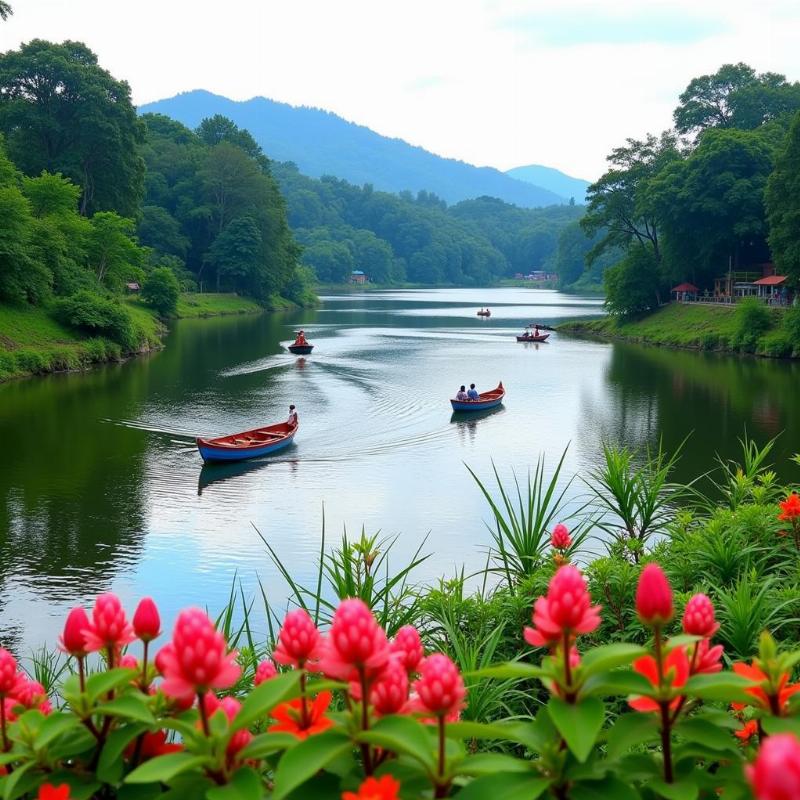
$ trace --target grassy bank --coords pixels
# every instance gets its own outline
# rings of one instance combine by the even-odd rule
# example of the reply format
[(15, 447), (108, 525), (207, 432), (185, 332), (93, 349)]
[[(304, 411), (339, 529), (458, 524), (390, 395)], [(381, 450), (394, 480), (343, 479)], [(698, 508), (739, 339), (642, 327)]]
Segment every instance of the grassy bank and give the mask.
[(752, 341), (745, 347), (740, 345), (742, 322), (740, 307), (680, 304), (671, 303), (644, 317), (631, 319), (608, 316), (598, 320), (568, 322), (559, 326), (560, 330), (607, 339), (620, 339), (640, 343), (679, 348), (728, 352), (748, 352), (758, 355), (774, 357), (787, 357), (798, 354), (798, 346), (787, 339), (784, 322), (788, 310), (775, 308), (765, 309), (765, 329), (753, 332)]
[(179, 299), (177, 309), (177, 318), (193, 318), (215, 316), (260, 313), (265, 309), (252, 299), (228, 293), (182, 293)]

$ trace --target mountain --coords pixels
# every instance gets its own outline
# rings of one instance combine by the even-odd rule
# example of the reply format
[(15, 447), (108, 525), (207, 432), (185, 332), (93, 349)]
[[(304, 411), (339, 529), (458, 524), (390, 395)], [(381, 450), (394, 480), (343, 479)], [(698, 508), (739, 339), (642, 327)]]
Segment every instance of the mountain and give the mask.
[(540, 165), (526, 165), (507, 170), (506, 174), (516, 179), (541, 187), (566, 198), (574, 197), (576, 203), (584, 203), (586, 191), (591, 182), (581, 179), (572, 177), (556, 169)]
[(385, 137), (363, 126), (349, 122), (333, 113), (311, 107), (298, 107), (258, 97), (241, 103), (200, 89), (138, 107), (140, 113), (161, 113), (191, 128), (197, 127), (203, 118), (220, 114), (232, 119), (239, 127), (248, 129), (270, 159), (294, 162), (302, 173), (314, 177), (333, 175), (358, 185), (371, 184), (377, 189), (393, 192), (432, 192), (450, 203), (482, 196), (491, 196), (519, 206), (532, 208), (566, 203), (573, 192), (562, 194), (512, 177), (494, 168), (474, 166), (461, 161), (441, 157), (399, 139)]

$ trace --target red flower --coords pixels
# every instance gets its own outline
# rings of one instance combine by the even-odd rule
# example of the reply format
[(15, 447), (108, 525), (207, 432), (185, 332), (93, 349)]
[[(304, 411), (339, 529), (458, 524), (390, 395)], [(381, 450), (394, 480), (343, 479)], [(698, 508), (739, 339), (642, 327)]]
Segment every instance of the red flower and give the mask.
[(18, 681), (17, 664), (16, 660), (12, 654), (4, 648), (0, 648), (0, 699), (12, 693)]
[(699, 593), (690, 598), (686, 605), (683, 620), (683, 629), (686, 634), (707, 637), (713, 636), (720, 627), (716, 622), (714, 608), (712, 602), (705, 594)]
[(114, 593), (106, 593), (98, 596), (92, 611), (92, 619), (83, 631), (87, 651), (91, 652), (107, 649), (115, 652), (125, 645), (134, 640), (135, 636), (133, 629), (127, 619), (119, 599)]
[(758, 726), (756, 720), (750, 720), (745, 722), (739, 730), (734, 731), (734, 735), (740, 739), (743, 743), (747, 743), (752, 737), (757, 735), (758, 731)]
[(277, 671), (273, 663), (270, 659), (265, 659), (257, 667), (254, 677), (254, 685), (257, 686), (264, 682), (277, 676)]
[(27, 709), (37, 709), (46, 714), (50, 713), (52, 709), (45, 689), (39, 682), (32, 680), (19, 673), (17, 683), (12, 691), (13, 698), (18, 704), (23, 706)]
[[(139, 749), (139, 760), (145, 761), (161, 755), (183, 751), (183, 745), (175, 743), (171, 743), (167, 742), (167, 732), (164, 730), (158, 730), (154, 732), (148, 732), (143, 735)], [(137, 750), (137, 743), (135, 739), (126, 749), (125, 753), (126, 757), (131, 758)]]
[(415, 627), (411, 625), (405, 625), (398, 630), (390, 645), (391, 651), (394, 656), (399, 658), (404, 667), (409, 674), (415, 672), (420, 662), (424, 656), (424, 651), (419, 633)]
[(427, 711), (439, 717), (450, 715), (459, 711), (463, 708), (466, 691), (462, 677), (458, 669), (449, 657), (441, 653), (435, 653), (422, 660), (420, 667), (420, 676), (414, 683), (414, 689), (422, 710)]
[[(663, 664), (665, 682), (671, 691), (684, 686), (689, 677), (689, 663), (684, 647), (676, 647), (667, 656)], [(633, 661), (633, 669), (648, 679), (653, 686), (656, 694), (660, 691), (657, 663), (654, 657), (648, 655)], [(660, 706), (656, 700), (648, 696), (641, 696), (628, 701), (630, 706), (639, 712), (651, 712), (660, 710)], [(674, 692), (670, 691), (670, 708), (673, 710), (679, 706), (682, 700), (680, 696), (671, 697)]]
[(800, 742), (793, 734), (783, 733), (769, 736), (762, 744), (753, 765), (745, 767), (746, 776), (753, 789), (756, 800), (795, 800), (800, 797)]
[[(776, 691), (767, 692), (768, 689), (775, 688), (769, 686), (769, 678), (755, 663), (748, 665), (738, 661), (732, 667), (735, 673), (761, 684), (760, 686), (746, 688), (745, 692), (753, 697), (756, 702), (750, 704), (778, 715), (783, 715), (786, 711), (789, 698), (800, 690), (800, 684), (789, 684), (789, 673), (783, 673), (780, 677), (779, 684)], [(737, 710), (744, 708), (746, 704), (742, 703), (731, 703), (732, 707)]]
[(172, 697), (185, 698), (194, 694), (202, 694), (211, 689), (224, 689), (234, 684), (240, 675), (240, 669), (235, 660), (236, 653), (228, 653), (224, 636), (216, 630), (213, 623), (202, 610), (194, 608), (182, 611), (176, 620), (172, 642), (160, 650), (156, 662), (165, 679), (161, 687), (164, 693)]
[(371, 687), (370, 700), (377, 714), (382, 715), (394, 714), (401, 711), (408, 699), (409, 687), (408, 673), (402, 661), (395, 657), (390, 659), (384, 669)]
[(800, 497), (797, 493), (792, 492), (785, 501), (778, 502), (782, 512), (778, 516), (778, 520), (783, 521), (794, 521), (800, 518)]
[(287, 614), (278, 637), (279, 641), (273, 653), (274, 660), (279, 664), (302, 668), (309, 661), (314, 661), (318, 659), (321, 640), (319, 631), (308, 613), (303, 609), (297, 609)]
[(70, 800), (70, 787), (66, 784), (62, 784), (57, 787), (47, 783), (41, 785), (37, 796), (38, 800)]
[(571, 636), (588, 633), (596, 629), (600, 623), (600, 606), (592, 606), (586, 583), (579, 570), (570, 564), (561, 567), (550, 581), (547, 596), (538, 598), (534, 605), (533, 618), (534, 628), (525, 628), (524, 635), (525, 641), (534, 646), (547, 646), (562, 641), (565, 635)]
[(119, 665), (120, 667), (135, 670), (139, 670), (139, 663), (137, 659), (134, 655), (128, 653), (123, 656), (120, 660)]
[(722, 666), (721, 659), (723, 651), (723, 646), (719, 645), (711, 646), (708, 639), (704, 639), (697, 643), (697, 650), (692, 662), (691, 671), (691, 675), (700, 674), (709, 674), (718, 672), (722, 670)]
[(668, 623), (674, 615), (672, 590), (665, 575), (660, 566), (655, 563), (649, 563), (642, 571), (636, 591), (636, 606), (637, 612), (642, 622), (650, 626), (658, 626)]
[[(246, 729), (240, 729), (231, 736), (226, 749), (227, 756), (230, 764), (234, 761), (237, 754), (252, 741), (253, 737), (252, 733)], [(232, 696), (227, 696), (219, 702), (219, 708), (224, 712), (227, 717), (231, 724), (241, 709), (241, 702)]]
[(153, 600), (149, 597), (145, 597), (140, 602), (135, 612), (133, 619), (133, 626), (136, 636), (144, 642), (149, 642), (158, 637), (161, 633), (160, 626), (160, 618), (158, 610)]
[(385, 775), (379, 778), (371, 777), (362, 782), (357, 793), (347, 791), (343, 792), (341, 796), (342, 800), (400, 800), (399, 790), (401, 786), (399, 782), (390, 775)]
[(281, 704), (272, 710), (271, 716), (278, 722), (267, 729), (271, 732), (288, 732), (302, 740), (311, 735), (323, 732), (333, 725), (333, 720), (324, 715), (333, 699), (330, 691), (321, 691), (308, 707), (308, 725), (303, 728), (302, 719), (301, 700), (300, 698)]
[(333, 617), (329, 634), (320, 663), (321, 670), (329, 677), (349, 681), (355, 679), (362, 671), (368, 680), (376, 677), (388, 661), (390, 653), (389, 643), (384, 630), (378, 623), (367, 605), (361, 599), (346, 599), (340, 603)]
[(572, 542), (568, 529), (564, 524), (560, 523), (553, 528), (551, 536), (551, 544), (553, 548), (560, 550), (565, 550), (571, 546)]
[(77, 658), (82, 658), (86, 656), (87, 652), (84, 631), (90, 627), (90, 623), (87, 615), (84, 609), (80, 607), (76, 607), (71, 610), (67, 618), (62, 636), (60, 638), (60, 645), (62, 650)]

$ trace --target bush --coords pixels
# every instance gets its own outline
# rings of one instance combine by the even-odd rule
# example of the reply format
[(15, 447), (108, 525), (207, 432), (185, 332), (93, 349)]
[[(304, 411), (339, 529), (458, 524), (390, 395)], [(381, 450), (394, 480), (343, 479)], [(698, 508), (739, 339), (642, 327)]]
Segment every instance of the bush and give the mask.
[(47, 360), (39, 351), (22, 349), (15, 352), (14, 356), (17, 364), (18, 371), (31, 374), (39, 374), (49, 371), (49, 365)]
[(746, 298), (737, 305), (735, 309), (736, 328), (731, 341), (733, 347), (744, 352), (755, 353), (759, 339), (770, 327), (770, 313), (768, 307), (762, 302), (755, 298)]
[(65, 324), (88, 333), (101, 334), (110, 338), (127, 350), (133, 350), (138, 343), (131, 315), (119, 301), (93, 293), (87, 290), (82, 290), (71, 296), (56, 301), (54, 305), (55, 317)]
[(800, 306), (794, 306), (787, 310), (783, 316), (782, 329), (786, 334), (793, 347), (794, 352), (800, 352)]
[(167, 267), (156, 267), (147, 277), (142, 288), (142, 298), (157, 311), (160, 316), (165, 317), (175, 314), (180, 291), (178, 280), (172, 270)]
[(659, 292), (660, 284), (655, 259), (645, 247), (633, 246), (622, 261), (606, 270), (604, 277), (606, 296), (605, 304), (610, 314), (629, 316), (648, 311), (657, 307), (659, 303)]
[(758, 353), (764, 355), (778, 358), (791, 357), (795, 347), (789, 333), (783, 329), (770, 331), (762, 337), (758, 346)]

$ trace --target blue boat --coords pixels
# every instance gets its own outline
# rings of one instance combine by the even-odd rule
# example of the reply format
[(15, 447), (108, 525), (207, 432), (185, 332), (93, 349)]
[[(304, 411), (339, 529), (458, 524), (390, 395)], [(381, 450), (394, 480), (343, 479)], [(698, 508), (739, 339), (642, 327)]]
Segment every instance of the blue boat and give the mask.
[(479, 394), (478, 400), (472, 400), (462, 401), (455, 399), (450, 400), (453, 411), (460, 412), (475, 412), (493, 408), (501, 404), (505, 395), (505, 390), (501, 381), (496, 389)]
[(200, 437), (196, 439), (197, 447), (204, 461), (239, 461), (273, 454), (291, 444), (299, 426), (296, 421), (292, 423), (285, 422), (222, 437), (208, 439)]

